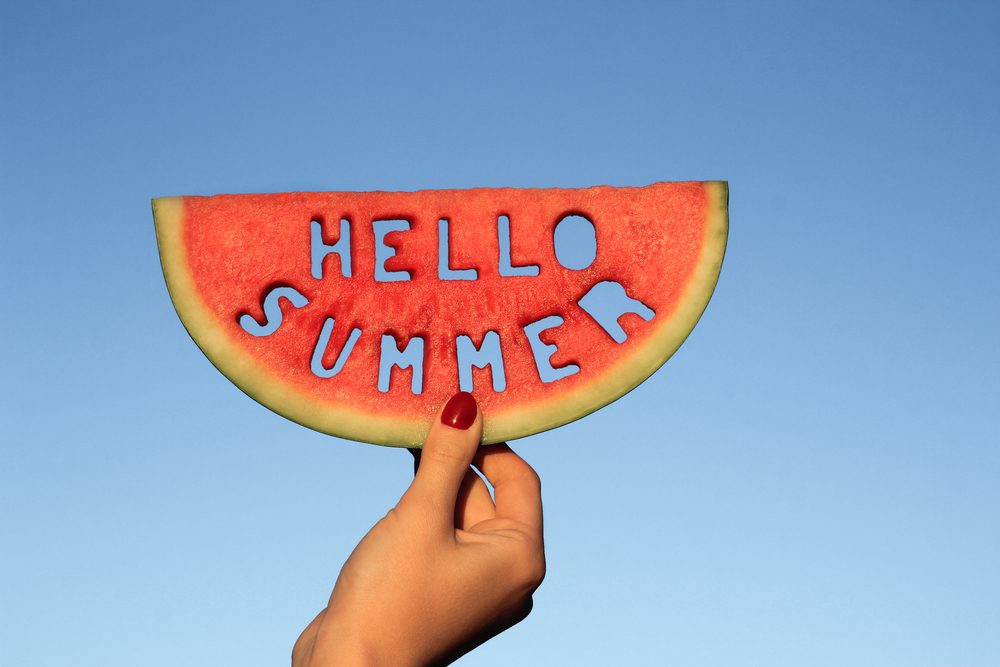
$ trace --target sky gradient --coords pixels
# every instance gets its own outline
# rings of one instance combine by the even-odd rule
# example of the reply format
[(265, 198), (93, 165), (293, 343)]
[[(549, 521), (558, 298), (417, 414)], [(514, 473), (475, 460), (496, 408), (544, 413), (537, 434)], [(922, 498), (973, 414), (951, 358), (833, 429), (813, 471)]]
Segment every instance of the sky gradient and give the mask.
[(179, 3), (5, 3), (0, 10), (0, 261), (5, 291), (0, 361), (0, 664), (134, 666), (285, 664), (297, 634), (325, 602), (340, 566), (365, 531), (397, 500), (412, 475), (408, 453), (332, 439), (284, 420), (253, 402), (216, 371), (190, 340), (172, 309), (160, 270), (148, 200), (161, 195), (324, 190), (641, 185), (664, 180), (721, 179), (730, 181), (730, 240), (718, 290), (693, 335), (667, 365), (631, 394), (584, 420), (512, 444), (542, 476), (549, 572), (527, 621), (466, 657), (462, 665), (503, 665), (984, 666), (1000, 663), (1000, 380), (1000, 205), (995, 194), (1000, 173), (1000, 7), (990, 3), (453, 3), (449, 4)]

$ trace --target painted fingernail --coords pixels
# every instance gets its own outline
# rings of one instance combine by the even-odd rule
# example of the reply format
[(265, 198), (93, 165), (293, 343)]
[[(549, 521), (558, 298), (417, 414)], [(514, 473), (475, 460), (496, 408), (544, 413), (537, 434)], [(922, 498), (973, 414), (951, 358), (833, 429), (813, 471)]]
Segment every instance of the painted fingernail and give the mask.
[(474, 422), (478, 412), (476, 400), (469, 392), (458, 392), (448, 402), (444, 408), (441, 417), (441, 422), (450, 427), (462, 430), (467, 430)]

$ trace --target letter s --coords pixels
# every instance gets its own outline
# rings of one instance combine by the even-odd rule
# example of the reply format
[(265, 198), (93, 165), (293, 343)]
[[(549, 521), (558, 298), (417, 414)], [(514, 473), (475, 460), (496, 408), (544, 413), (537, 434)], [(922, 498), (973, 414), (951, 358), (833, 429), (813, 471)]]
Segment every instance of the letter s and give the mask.
[(308, 299), (293, 287), (282, 286), (271, 289), (264, 298), (263, 307), (265, 321), (263, 325), (259, 323), (250, 315), (246, 313), (241, 314), (238, 321), (241, 327), (251, 335), (259, 337), (268, 336), (275, 332), (281, 324), (283, 319), (279, 300), (283, 298), (288, 299), (295, 308), (300, 308), (310, 303)]

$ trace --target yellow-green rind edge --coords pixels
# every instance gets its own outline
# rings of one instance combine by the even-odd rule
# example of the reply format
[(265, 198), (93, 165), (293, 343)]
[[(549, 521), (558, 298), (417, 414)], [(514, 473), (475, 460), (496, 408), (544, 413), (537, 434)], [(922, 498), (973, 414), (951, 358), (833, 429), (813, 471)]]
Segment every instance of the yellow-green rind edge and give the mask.
[[(170, 298), (187, 332), (214, 366), (250, 397), (273, 411), (304, 426), (333, 436), (385, 446), (421, 447), (430, 423), (393, 415), (375, 415), (345, 406), (329, 405), (273, 375), (232, 340), (202, 300), (190, 274), (183, 239), (185, 221), (183, 197), (163, 197), (151, 201), (161, 263)], [(705, 236), (699, 260), (672, 315), (658, 324), (654, 333), (639, 347), (625, 355), (586, 385), (545, 400), (485, 414), (483, 444), (512, 440), (564, 425), (607, 405), (637, 387), (670, 358), (688, 336), (701, 317), (715, 289), (720, 274), (728, 238), (728, 183), (724, 181), (702, 182), (706, 195)]]

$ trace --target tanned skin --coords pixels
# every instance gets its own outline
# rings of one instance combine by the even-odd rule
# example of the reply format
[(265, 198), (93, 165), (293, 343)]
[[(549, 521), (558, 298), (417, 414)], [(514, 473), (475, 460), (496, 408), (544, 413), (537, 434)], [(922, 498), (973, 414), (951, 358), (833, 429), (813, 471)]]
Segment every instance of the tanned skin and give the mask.
[[(460, 394), (453, 398), (435, 421), (424, 444), (415, 478), (396, 506), (365, 535), (342, 568), (327, 605), (304, 630), (293, 648), (292, 667), (419, 666), (447, 664), (525, 618), (532, 609), (532, 595), (545, 575), (540, 484), (537, 473), (505, 444), (480, 447), (483, 418), (470, 394)], [(471, 466), (475, 466), (494, 487), (495, 503), (483, 481)]]

